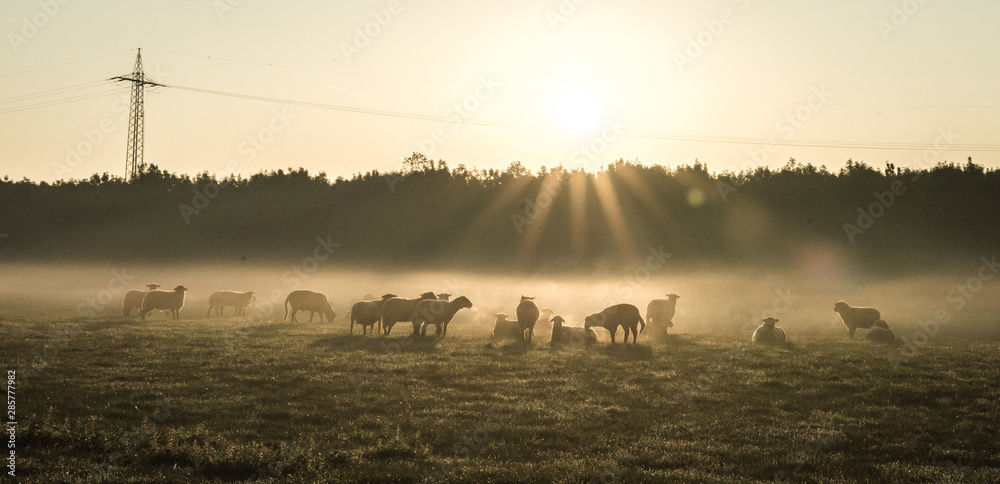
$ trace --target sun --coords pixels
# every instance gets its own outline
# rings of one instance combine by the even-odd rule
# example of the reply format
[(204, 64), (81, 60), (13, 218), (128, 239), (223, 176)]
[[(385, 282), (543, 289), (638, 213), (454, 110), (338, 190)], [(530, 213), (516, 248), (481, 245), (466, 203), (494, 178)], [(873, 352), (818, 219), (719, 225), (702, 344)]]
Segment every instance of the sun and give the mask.
[(581, 87), (570, 87), (557, 94), (554, 109), (554, 113), (559, 126), (563, 129), (582, 134), (596, 129), (600, 124), (603, 113), (603, 107), (598, 97), (593, 92)]

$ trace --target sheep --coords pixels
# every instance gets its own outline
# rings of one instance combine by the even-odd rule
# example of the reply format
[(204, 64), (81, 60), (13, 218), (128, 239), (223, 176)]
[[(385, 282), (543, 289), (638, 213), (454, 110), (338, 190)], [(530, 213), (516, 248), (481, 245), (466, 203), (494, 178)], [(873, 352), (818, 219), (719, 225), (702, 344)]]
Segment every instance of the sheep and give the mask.
[(779, 327), (775, 327), (775, 323), (779, 321), (779, 320), (772, 317), (767, 318), (762, 320), (763, 324), (756, 329), (752, 336), (751, 341), (756, 344), (783, 344), (785, 341), (785, 332)]
[(571, 326), (564, 326), (565, 321), (561, 316), (557, 315), (550, 320), (552, 327), (550, 345), (554, 348), (558, 348), (564, 346), (571, 346), (575, 347), (584, 346), (590, 346), (597, 343), (597, 336), (593, 329)]
[(862, 307), (852, 307), (843, 301), (838, 301), (834, 307), (834, 311), (839, 313), (845, 325), (849, 330), (850, 338), (854, 337), (855, 332), (857, 328), (867, 329), (871, 328), (876, 321), (881, 319), (880, 313), (877, 309)]
[(234, 315), (238, 316), (245, 315), (245, 307), (256, 304), (257, 300), (253, 291), (243, 292), (228, 291), (224, 290), (222, 291), (217, 291), (211, 294), (209, 300), (209, 308), (206, 317), (211, 316), (214, 309), (217, 316), (224, 316), (224, 308), (230, 306), (234, 307)]
[(157, 284), (147, 284), (147, 291), (131, 290), (127, 292), (123, 300), (123, 316), (129, 316), (132, 309), (137, 308), (141, 310), (142, 301), (146, 293), (150, 291), (155, 290), (161, 286)]
[(285, 313), (283, 320), (287, 319), (289, 315), (289, 306), (291, 310), (291, 315), (290, 322), (297, 322), (295, 316), (298, 311), (310, 311), (310, 317), (309, 322), (311, 322), (316, 312), (320, 312), (321, 322), (323, 322), (323, 315), (327, 316), (328, 322), (332, 322), (336, 319), (336, 314), (325, 294), (306, 290), (297, 290), (291, 292), (286, 298), (284, 305), (285, 309)]
[[(417, 305), (423, 300), (432, 299), (436, 299), (437, 296), (432, 292), (425, 292), (415, 299), (406, 299), (397, 297), (391, 298), (383, 303), (382, 310), (382, 329), (385, 335), (389, 335), (394, 325), (398, 322), (412, 322)], [(417, 334), (419, 330), (419, 325), (413, 324), (414, 334)]]
[(496, 318), (492, 335), (493, 338), (504, 338), (519, 339), (523, 337), (523, 331), (520, 326), (518, 321), (514, 320), (507, 320), (507, 314), (503, 313), (496, 314)]
[(448, 323), (452, 320), (455, 314), (460, 310), (464, 308), (472, 308), (472, 303), (466, 296), (461, 296), (452, 301), (447, 301), (436, 299), (430, 299), (419, 302), (414, 313), (413, 324), (415, 328), (421, 326), (420, 334), (422, 336), (426, 335), (426, 330), (429, 325), (435, 325), (437, 337), (442, 337), (446, 335)]
[(440, 293), (438, 294), (437, 295), (437, 299), (448, 301), (450, 298), (451, 294), (447, 293)]
[(522, 296), (516, 310), (517, 320), (522, 331), (521, 339), (523, 340), (526, 333), (528, 341), (532, 341), (535, 324), (539, 318), (540, 312), (536, 304), (532, 301), (535, 297)]
[[(383, 304), (389, 299), (396, 297), (394, 294), (384, 294), (380, 300), (359, 301), (355, 303), (349, 313), (351, 322), (350, 333), (353, 334), (353, 327), (356, 322), (362, 326), (363, 334), (367, 334), (367, 330), (369, 326), (374, 326), (376, 323), (381, 324), (382, 309)], [(373, 335), (376, 328), (373, 327)]]
[(668, 334), (668, 328), (673, 327), (672, 319), (675, 314), (676, 303), (679, 296), (675, 294), (666, 294), (667, 299), (653, 299), (647, 304), (646, 320), (652, 329), (657, 329), (656, 333), (664, 336)]
[[(622, 326), (625, 331), (625, 344), (627, 344), (630, 331), (633, 335), (633, 344), (636, 344), (637, 336), (643, 332), (645, 328), (645, 323), (641, 316), (637, 307), (630, 304), (624, 303), (605, 308), (603, 311), (589, 315), (585, 319), (585, 328), (588, 329), (595, 326), (603, 327), (609, 331), (613, 345), (614, 343), (618, 326)], [(637, 324), (641, 324), (641, 330), (637, 330)]]
[(866, 339), (874, 343), (884, 344), (894, 346), (900, 346), (903, 344), (901, 340), (895, 338), (894, 334), (889, 328), (887, 323), (883, 320), (879, 319), (873, 325), (866, 335)]
[(187, 288), (182, 285), (178, 285), (173, 291), (151, 290), (144, 295), (142, 302), (140, 316), (143, 321), (146, 315), (150, 312), (157, 309), (168, 310), (175, 320), (179, 320), (179, 311), (183, 306)]

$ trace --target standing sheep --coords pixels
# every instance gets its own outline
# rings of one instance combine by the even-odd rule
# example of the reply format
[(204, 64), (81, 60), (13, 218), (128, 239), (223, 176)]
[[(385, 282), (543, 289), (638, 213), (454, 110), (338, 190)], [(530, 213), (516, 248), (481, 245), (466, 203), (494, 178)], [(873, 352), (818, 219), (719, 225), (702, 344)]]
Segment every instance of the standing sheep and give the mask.
[(647, 304), (646, 321), (657, 336), (666, 336), (669, 328), (673, 327), (672, 319), (675, 314), (676, 303), (679, 296), (675, 294), (666, 294), (667, 299), (653, 299)]
[(257, 301), (253, 291), (243, 292), (239, 292), (223, 290), (214, 292), (210, 296), (207, 317), (211, 315), (214, 309), (217, 316), (224, 316), (224, 309), (230, 306), (234, 307), (234, 316), (245, 315), (245, 308), (250, 305), (254, 305)]
[[(595, 313), (585, 318), (585, 328), (588, 329), (595, 326), (599, 326), (608, 330), (611, 336), (612, 344), (614, 344), (618, 326), (621, 326), (625, 331), (625, 337), (624, 342), (627, 344), (630, 332), (633, 334), (633, 344), (636, 344), (637, 337), (645, 328), (645, 323), (641, 316), (637, 307), (631, 304), (623, 303), (606, 308), (599, 313)], [(641, 331), (636, 328), (641, 323)]]
[(291, 292), (286, 298), (284, 305), (285, 309), (285, 315), (283, 320), (288, 318), (289, 314), (289, 306), (291, 310), (291, 315), (290, 322), (297, 322), (295, 316), (298, 311), (310, 311), (310, 317), (309, 322), (312, 322), (313, 317), (316, 312), (321, 313), (321, 322), (323, 322), (323, 315), (327, 316), (327, 322), (332, 322), (336, 319), (336, 314), (325, 294), (306, 290), (297, 290)]
[(590, 346), (597, 343), (597, 336), (593, 329), (563, 325), (565, 321), (561, 316), (557, 315), (550, 320), (552, 327), (550, 345), (555, 348), (566, 346), (575, 347), (586, 346)]
[(521, 338), (523, 340), (526, 333), (528, 341), (532, 341), (534, 329), (540, 314), (539, 308), (533, 301), (534, 297), (522, 296), (516, 310), (516, 315), (522, 333)]
[(452, 301), (448, 301), (433, 299), (424, 300), (419, 302), (416, 308), (413, 321), (414, 327), (421, 326), (420, 335), (426, 335), (426, 330), (429, 325), (435, 325), (437, 337), (441, 337), (446, 335), (448, 323), (452, 320), (454, 316), (460, 309), (473, 307), (471, 302), (466, 296), (461, 296)]
[(131, 290), (126, 293), (123, 300), (123, 316), (129, 316), (132, 309), (137, 307), (141, 312), (142, 301), (146, 293), (150, 291), (155, 290), (161, 286), (157, 284), (147, 284), (147, 291)]
[(179, 311), (183, 306), (187, 288), (182, 285), (178, 285), (173, 291), (151, 290), (144, 295), (141, 307), (141, 319), (144, 320), (146, 315), (150, 312), (157, 309), (169, 311), (175, 320), (179, 320)]
[[(382, 312), (382, 328), (385, 335), (389, 335), (394, 325), (398, 322), (412, 322), (417, 305), (423, 300), (434, 299), (437, 297), (433, 292), (425, 292), (415, 299), (406, 299), (397, 297), (391, 298), (383, 303)], [(419, 325), (413, 324), (414, 334), (419, 331)]]
[(775, 323), (780, 320), (770, 317), (762, 320), (763, 324), (756, 329), (752, 336), (752, 342), (756, 344), (783, 344), (785, 341), (785, 332), (779, 327), (775, 327)]
[(523, 336), (523, 331), (520, 327), (518, 321), (507, 320), (507, 314), (503, 313), (497, 313), (492, 335), (492, 338), (497, 339), (521, 339)]
[(880, 312), (876, 309), (864, 307), (852, 307), (843, 301), (838, 301), (834, 307), (834, 311), (839, 313), (845, 325), (849, 330), (850, 338), (854, 338), (855, 330), (859, 328), (864, 329), (871, 328), (875, 322), (881, 319)]
[(893, 333), (889, 328), (887, 323), (883, 320), (879, 319), (873, 325), (866, 335), (866, 339), (871, 342), (893, 346), (900, 346), (904, 343), (895, 337)]
[[(388, 300), (396, 296), (393, 294), (384, 294), (380, 300), (359, 301), (354, 304), (349, 314), (351, 322), (350, 333), (353, 334), (353, 328), (355, 323), (361, 324), (363, 331), (363, 335), (367, 334), (367, 330), (369, 326), (374, 326), (376, 323), (380, 324), (382, 315), (382, 306)], [(375, 329), (373, 328), (373, 335)]]

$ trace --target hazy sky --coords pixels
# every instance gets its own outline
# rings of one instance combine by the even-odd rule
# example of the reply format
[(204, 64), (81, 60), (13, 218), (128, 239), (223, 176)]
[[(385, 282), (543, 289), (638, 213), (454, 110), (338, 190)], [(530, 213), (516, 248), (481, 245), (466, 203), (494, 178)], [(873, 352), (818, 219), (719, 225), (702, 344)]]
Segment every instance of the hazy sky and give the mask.
[[(10, 0), (0, 3), (0, 147), (0, 174), (37, 180), (86, 177), (95, 172), (123, 173), (126, 147), (128, 88), (104, 80), (131, 72), (137, 46), (142, 48), (145, 71), (152, 80), (174, 87), (146, 90), (145, 161), (172, 171), (227, 173), (227, 165), (242, 173), (301, 166), (335, 176), (398, 168), (401, 158), (417, 150), (455, 166), (504, 167), (516, 159), (533, 169), (542, 165), (595, 168), (617, 158), (671, 165), (703, 160), (713, 172), (760, 164), (779, 167), (790, 158), (838, 169), (849, 157), (881, 167), (886, 160), (905, 166), (945, 160), (963, 162), (969, 155), (984, 166), (1000, 166), (1000, 93), (995, 85), (1000, 76), (1000, 3), (992, 1), (889, 0), (543, 1), (307, 1), (215, 0), (163, 2), (99, 0)], [(205, 93), (186, 88), (296, 101), (290, 104)], [(936, 152), (921, 150), (936, 143), (955, 146)], [(886, 142), (920, 150), (885, 150)], [(304, 104), (361, 109), (359, 113)], [(767, 140), (799, 146), (770, 146)], [(971, 144), (994, 151), (970, 151)]]

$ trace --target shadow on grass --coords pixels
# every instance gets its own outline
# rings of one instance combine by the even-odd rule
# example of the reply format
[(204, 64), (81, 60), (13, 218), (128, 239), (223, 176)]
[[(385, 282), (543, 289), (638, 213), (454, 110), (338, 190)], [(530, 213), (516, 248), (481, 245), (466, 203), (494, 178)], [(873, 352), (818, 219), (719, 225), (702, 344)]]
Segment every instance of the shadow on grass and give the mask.
[(402, 337), (388, 337), (380, 335), (375, 336), (367, 335), (334, 334), (319, 337), (308, 346), (312, 348), (323, 348), (340, 351), (362, 351), (377, 354), (387, 354), (405, 352), (429, 352), (438, 350), (438, 344), (442, 339), (435, 336), (418, 336), (410, 335)]

